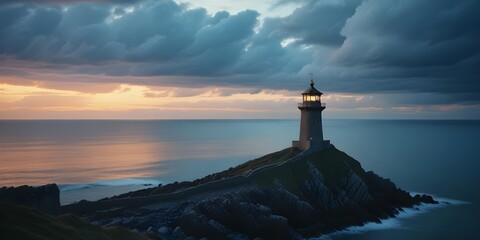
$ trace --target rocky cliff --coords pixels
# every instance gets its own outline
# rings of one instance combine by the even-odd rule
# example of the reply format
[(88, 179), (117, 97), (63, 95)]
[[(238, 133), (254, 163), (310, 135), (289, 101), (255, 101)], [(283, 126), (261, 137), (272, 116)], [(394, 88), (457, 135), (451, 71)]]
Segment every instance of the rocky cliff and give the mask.
[(0, 202), (8, 203), (12, 203), (29, 207), (36, 209), (49, 214), (56, 215), (60, 212), (59, 187), (55, 184), (49, 184), (47, 185), (37, 187), (27, 186), (26, 185), (17, 187), (4, 187), (0, 188)]
[[(394, 217), (401, 209), (423, 203), (436, 203), (430, 196), (413, 196), (395, 186), (392, 182), (373, 173), (364, 171), (359, 162), (333, 147), (316, 153), (284, 157), (299, 152), (289, 149), (277, 153), (276, 157), (283, 161), (266, 161), (264, 157), (228, 170), (231, 174), (223, 172), (212, 176), (222, 176), (221, 180), (211, 176), (211, 182), (205, 180), (200, 183), (179, 183), (128, 194), (113, 199), (106, 199), (100, 206), (104, 209), (87, 212), (84, 216), (91, 221), (104, 226), (120, 225), (146, 232), (162, 239), (185, 239), (189, 237), (215, 239), (252, 239), (258, 237), (268, 239), (299, 239), (311, 236), (316, 236), (353, 225), (359, 225), (371, 221), (378, 221), (382, 218)], [(171, 198), (177, 194), (184, 196), (179, 200), (166, 202), (161, 200), (166, 191)], [(122, 199), (134, 200), (135, 204), (121, 206)], [(88, 204), (83, 203), (66, 207), (66, 209), (82, 208)], [(223, 186), (221, 191), (214, 186)], [(110, 202), (113, 208), (108, 208)], [(151, 200), (156, 199), (157, 204)]]

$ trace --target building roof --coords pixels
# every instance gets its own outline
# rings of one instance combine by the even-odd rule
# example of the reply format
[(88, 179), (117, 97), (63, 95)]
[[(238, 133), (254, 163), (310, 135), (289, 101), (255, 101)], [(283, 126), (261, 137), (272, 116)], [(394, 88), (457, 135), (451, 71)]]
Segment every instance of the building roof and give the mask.
[(313, 78), (310, 82), (310, 87), (303, 92), (302, 95), (322, 95), (323, 93), (317, 90), (314, 86)]

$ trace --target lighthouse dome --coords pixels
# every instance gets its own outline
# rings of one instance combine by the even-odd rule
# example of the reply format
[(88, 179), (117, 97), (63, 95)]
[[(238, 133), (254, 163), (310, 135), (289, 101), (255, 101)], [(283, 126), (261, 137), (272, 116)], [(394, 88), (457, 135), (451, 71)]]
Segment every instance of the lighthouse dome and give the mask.
[(310, 82), (310, 87), (303, 92), (302, 95), (322, 95), (323, 93), (318, 90), (314, 87), (314, 83), (312, 79)]

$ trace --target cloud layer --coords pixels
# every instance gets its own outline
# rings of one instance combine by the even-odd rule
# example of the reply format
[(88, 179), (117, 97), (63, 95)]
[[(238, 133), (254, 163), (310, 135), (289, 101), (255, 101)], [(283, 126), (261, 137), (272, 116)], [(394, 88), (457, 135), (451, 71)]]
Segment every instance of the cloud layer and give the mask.
[[(480, 27), (480, 1), (472, 0), (390, 0), (386, 1), (356, 0), (339, 0), (305, 1), (287, 17), (260, 18), (261, 13), (246, 9), (235, 14), (221, 11), (210, 16), (204, 8), (194, 8), (169, 0), (147, 1), (41, 1), (34, 3), (30, 1), (7, 1), (0, 4), (0, 76), (40, 80), (52, 87), (72, 84), (73, 88), (79, 84), (137, 84), (150, 86), (197, 87), (221, 86), (260, 89), (275, 89), (298, 90), (304, 86), (309, 72), (313, 72), (323, 91), (362, 94), (395, 94), (390, 101), (397, 105), (423, 105), (450, 104), (475, 105), (480, 103)], [(71, 77), (79, 74), (90, 76), (83, 79)]]

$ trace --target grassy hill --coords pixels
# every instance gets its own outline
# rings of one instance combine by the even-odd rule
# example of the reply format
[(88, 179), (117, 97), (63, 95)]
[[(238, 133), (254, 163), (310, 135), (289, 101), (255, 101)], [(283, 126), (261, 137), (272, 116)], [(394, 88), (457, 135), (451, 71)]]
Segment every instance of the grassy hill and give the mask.
[(298, 161), (291, 162), (268, 170), (259, 174), (256, 174), (253, 178), (253, 183), (259, 186), (268, 188), (273, 186), (275, 180), (281, 181), (289, 191), (298, 192), (298, 186), (304, 183), (304, 182), (309, 175), (308, 169), (308, 164), (312, 164), (322, 173), (325, 178), (325, 183), (328, 187), (336, 184), (351, 171), (355, 172), (359, 177), (364, 178), (365, 172), (361, 167), (360, 163), (345, 153), (333, 147), (331, 148), (322, 150), (306, 157)]

